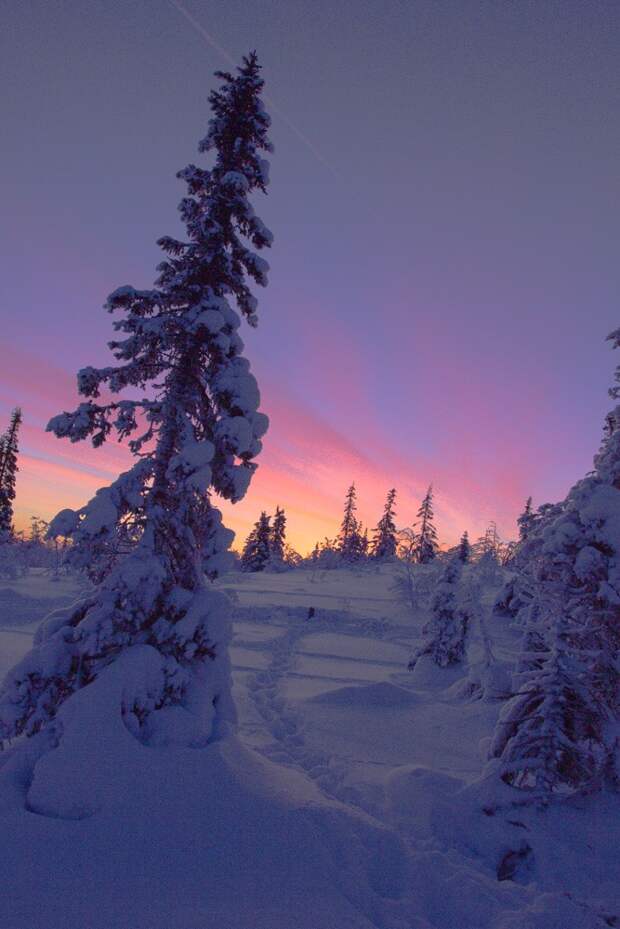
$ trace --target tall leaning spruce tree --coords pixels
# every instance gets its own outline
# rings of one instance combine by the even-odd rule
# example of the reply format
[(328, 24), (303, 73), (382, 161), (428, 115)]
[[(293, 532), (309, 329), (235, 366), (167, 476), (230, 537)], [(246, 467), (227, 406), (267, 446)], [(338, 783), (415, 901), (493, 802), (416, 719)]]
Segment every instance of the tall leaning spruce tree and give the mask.
[[(138, 543), (116, 564), (93, 593), (67, 611), (51, 616), (38, 636), (35, 647), (9, 675), (0, 694), (0, 739), (34, 734), (49, 723), (56, 732), (61, 704), (100, 675), (128, 650), (155, 671), (133, 699), (125, 698), (123, 710), (129, 728), (140, 736), (155, 722), (154, 711), (175, 705), (196, 707), (199, 694), (207, 736), (235, 716), (229, 690), (228, 601), (206, 583), (224, 567), (232, 533), (224, 527), (211, 498), (212, 491), (235, 503), (246, 493), (269, 421), (259, 410), (259, 392), (239, 338), (240, 314), (255, 327), (257, 302), (248, 282), (265, 286), (268, 264), (254, 252), (270, 245), (273, 237), (251, 207), (249, 196), (256, 190), (264, 192), (268, 182), (268, 164), (259, 153), (272, 150), (267, 134), (270, 121), (261, 102), (262, 80), (256, 54), (245, 57), (236, 74), (216, 72), (221, 84), (209, 97), (212, 115), (199, 151), (215, 155), (211, 169), (190, 165), (178, 173), (188, 188), (179, 208), (187, 232), (183, 240), (164, 236), (158, 243), (166, 254), (153, 290), (122, 286), (109, 296), (106, 309), (119, 316), (113, 326), (122, 336), (109, 344), (117, 363), (101, 369), (87, 367), (78, 373), (78, 390), (86, 399), (74, 412), (53, 417), (47, 429), (74, 442), (89, 438), (98, 447), (112, 434), (127, 440), (136, 460), (132, 467), (78, 512), (65, 511), (57, 517), (51, 531), (81, 540), (112, 537), (129, 518), (138, 528)], [(127, 399), (101, 400), (102, 390), (115, 396), (128, 387)]]

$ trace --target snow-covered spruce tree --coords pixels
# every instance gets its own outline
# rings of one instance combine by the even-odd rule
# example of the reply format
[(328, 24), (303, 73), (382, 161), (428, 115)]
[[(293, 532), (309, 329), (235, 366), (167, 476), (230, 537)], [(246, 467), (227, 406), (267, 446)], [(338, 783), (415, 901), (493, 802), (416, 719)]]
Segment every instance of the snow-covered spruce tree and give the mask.
[[(145, 512), (142, 505), (133, 506), (127, 496), (126, 490), (132, 479), (132, 471), (121, 474), (109, 487), (97, 491), (96, 501), (101, 494), (104, 500), (111, 496), (114, 500), (118, 515), (113, 524), (102, 522), (97, 506), (91, 501), (78, 511), (66, 510), (59, 512), (50, 525), (47, 535), (57, 543), (61, 540), (66, 545), (66, 561), (68, 566), (78, 571), (83, 571), (92, 583), (100, 584), (121, 558), (130, 553), (140, 541), (143, 532)], [(69, 539), (71, 544), (66, 544)]]
[(420, 564), (426, 564), (432, 561), (435, 557), (438, 549), (437, 534), (434, 524), (433, 501), (433, 491), (431, 484), (418, 511), (417, 516), (420, 527), (417, 536), (417, 559)]
[(271, 554), (271, 542), (272, 530), (270, 524), (270, 518), (264, 510), (246, 540), (241, 557), (241, 564), (244, 571), (255, 572), (263, 571), (269, 563)]
[(565, 505), (564, 501), (557, 504), (544, 504), (536, 511), (527, 536), (516, 545), (512, 554), (509, 565), (510, 573), (495, 601), (493, 610), (496, 614), (510, 617), (523, 626), (532, 626), (533, 614), (530, 608), (533, 594), (535, 569), (538, 562), (546, 528), (562, 511)]
[[(215, 154), (210, 170), (190, 165), (178, 174), (189, 189), (179, 208), (187, 232), (184, 242), (167, 236), (158, 241), (168, 257), (160, 265), (154, 290), (121, 287), (108, 297), (107, 310), (121, 315), (114, 325), (123, 337), (109, 344), (119, 364), (101, 369), (86, 368), (78, 374), (79, 392), (88, 398), (76, 411), (53, 418), (47, 429), (74, 442), (90, 437), (96, 448), (113, 432), (126, 439), (137, 460), (133, 467), (76, 514), (73, 526), (63, 513), (63, 534), (86, 530), (94, 538), (111, 537), (129, 516), (140, 522), (140, 540), (133, 550), (117, 562), (97, 589), (72, 608), (51, 615), (38, 634), (33, 649), (7, 677), (0, 695), (0, 738), (35, 733), (47, 724), (53, 739), (61, 736), (62, 723), (53, 722), (64, 701), (96, 679), (121, 656), (123, 673), (139, 675), (141, 666), (149, 664), (148, 684), (127, 689), (122, 709), (127, 725), (138, 735), (146, 737), (161, 708), (202, 706), (200, 724), (206, 737), (215, 735), (233, 719), (227, 647), (230, 608), (226, 597), (206, 584), (205, 571), (212, 579), (228, 562), (227, 550), (233, 534), (224, 527), (210, 497), (211, 490), (234, 502), (244, 497), (269, 420), (258, 411), (259, 392), (237, 332), (241, 319), (231, 304), (255, 327), (257, 302), (246, 279), (265, 286), (267, 266), (248, 246), (262, 250), (273, 239), (247, 199), (254, 190), (265, 191), (269, 169), (259, 152), (272, 150), (267, 135), (269, 121), (260, 99), (263, 82), (255, 53), (245, 58), (236, 75), (218, 72), (221, 84), (209, 97), (212, 115), (199, 151)], [(128, 399), (99, 402), (102, 387), (116, 394), (129, 387)]]
[[(576, 790), (598, 788), (610, 766), (610, 757), (605, 745), (605, 731), (610, 721), (609, 712), (588, 682), (588, 654), (578, 647), (571, 621), (555, 598), (549, 597), (553, 588), (548, 580), (540, 587), (536, 600), (544, 616), (547, 647), (544, 651), (527, 654), (529, 669), (519, 675), (520, 688), (516, 696), (504, 707), (497, 725), (491, 747), (491, 756), (500, 758), (502, 779), (511, 786), (525, 790), (538, 802), (547, 802), (554, 794), (566, 795)], [(561, 584), (556, 591), (561, 605)]]
[(464, 564), (468, 562), (471, 554), (471, 546), (469, 539), (468, 532), (465, 530), (460, 540), (457, 553), (458, 559)]
[(284, 563), (285, 557), (286, 533), (286, 517), (284, 509), (277, 506), (273, 519), (270, 541), (270, 549), (271, 559), (276, 566)]
[(413, 669), (420, 658), (428, 654), (439, 667), (447, 667), (463, 660), (469, 621), (469, 614), (459, 600), (459, 585), (462, 573), (462, 563), (458, 557), (453, 556), (446, 563), (439, 577), (431, 603), (431, 617), (423, 630), (426, 636), (426, 641), (415, 653), (409, 663), (409, 668)]
[(0, 539), (9, 539), (13, 532), (13, 503), (15, 496), (16, 475), (18, 470), (17, 458), (18, 452), (18, 437), (22, 419), (22, 410), (18, 407), (13, 410), (9, 426), (2, 438), (0, 450)]
[(394, 519), (396, 514), (394, 508), (396, 491), (393, 487), (388, 493), (383, 515), (377, 525), (372, 545), (372, 558), (383, 561), (393, 559), (396, 553), (397, 544), (396, 525)]
[[(545, 512), (544, 529), (537, 526), (538, 543), (532, 570), (533, 590), (531, 606), (542, 640), (539, 651), (531, 652), (532, 644), (526, 637), (524, 648), (530, 650), (520, 664), (525, 670), (521, 677), (519, 692), (505, 708), (498, 723), (490, 754), (499, 759), (502, 779), (513, 786), (530, 790), (530, 795), (547, 802), (552, 796), (595, 790), (606, 781), (618, 786), (618, 724), (620, 720), (620, 683), (617, 666), (620, 655), (620, 405), (607, 416), (604, 443), (595, 458), (595, 470), (572, 488), (561, 507)], [(620, 397), (620, 366), (615, 373), (616, 386), (609, 392), (614, 399)], [(620, 347), (620, 329), (610, 335), (615, 347)]]

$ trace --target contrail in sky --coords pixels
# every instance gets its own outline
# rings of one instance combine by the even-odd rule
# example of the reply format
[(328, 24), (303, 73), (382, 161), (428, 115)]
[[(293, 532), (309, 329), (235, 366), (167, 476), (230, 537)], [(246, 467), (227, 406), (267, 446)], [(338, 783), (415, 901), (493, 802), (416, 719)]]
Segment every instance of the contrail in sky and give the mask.
[[(312, 153), (323, 166), (327, 168), (336, 178), (340, 179), (339, 173), (325, 158), (311, 141), (284, 113), (277, 105), (271, 97), (265, 94), (264, 99), (271, 109)], [(230, 64), (234, 67), (237, 63), (230, 53), (216, 42), (212, 35), (201, 25), (179, 0), (169, 0), (170, 5), (174, 7), (193, 27), (213, 49), (219, 53)]]

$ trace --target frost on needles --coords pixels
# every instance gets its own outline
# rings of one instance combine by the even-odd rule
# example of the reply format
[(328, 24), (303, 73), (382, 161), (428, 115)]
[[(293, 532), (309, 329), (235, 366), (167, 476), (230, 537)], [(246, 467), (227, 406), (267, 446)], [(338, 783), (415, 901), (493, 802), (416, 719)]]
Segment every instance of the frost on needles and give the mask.
[[(268, 185), (268, 164), (259, 153), (272, 150), (267, 134), (270, 121), (259, 99), (263, 85), (255, 53), (244, 60), (236, 75), (217, 71), (221, 84), (209, 96), (212, 115), (199, 151), (216, 156), (209, 170), (190, 164), (178, 174), (188, 187), (179, 209), (187, 232), (183, 241), (165, 236), (158, 243), (166, 254), (153, 290), (120, 287), (107, 298), (107, 309), (118, 316), (113, 326), (120, 336), (109, 344), (117, 364), (100, 369), (88, 367), (78, 372), (78, 390), (86, 399), (74, 412), (53, 417), (47, 429), (74, 442), (89, 438), (98, 447), (112, 435), (128, 442), (136, 463), (79, 511), (64, 511), (52, 522), (51, 534), (71, 537), (76, 555), (118, 551), (118, 540), (129, 531), (135, 543), (121, 559), (112, 557), (95, 590), (76, 605), (51, 615), (37, 633), (34, 647), (7, 677), (0, 695), (0, 739), (47, 730), (55, 742), (62, 735), (61, 706), (77, 691), (95, 681), (120, 655), (132, 683), (125, 688), (122, 709), (128, 728), (147, 740), (161, 709), (192, 710), (206, 729), (204, 737), (213, 737), (234, 719), (227, 648), (229, 619), (227, 597), (211, 589), (204, 574), (213, 579), (227, 566), (232, 532), (223, 527), (220, 514), (210, 501), (212, 491), (235, 503), (245, 495), (269, 420), (258, 409), (260, 396), (239, 336), (240, 315), (253, 327), (257, 322), (257, 302), (248, 282), (266, 286), (268, 265), (256, 252), (270, 245), (273, 237), (251, 207), (249, 196)], [(114, 399), (128, 387), (129, 399)]]

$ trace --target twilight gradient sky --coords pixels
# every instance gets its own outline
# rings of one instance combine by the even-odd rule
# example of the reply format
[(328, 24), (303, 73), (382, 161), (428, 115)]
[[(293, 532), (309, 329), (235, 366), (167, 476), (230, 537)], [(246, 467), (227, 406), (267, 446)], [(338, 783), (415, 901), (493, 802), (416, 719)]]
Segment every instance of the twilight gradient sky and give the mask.
[(589, 467), (600, 436), (615, 359), (603, 338), (619, 325), (620, 3), (600, 0), (193, 0), (162, 0), (9, 0), (3, 4), (0, 50), (2, 161), (0, 418), (4, 424), (13, 404), (25, 409), (16, 515), (20, 527), (34, 514), (48, 518), (62, 507), (78, 507), (129, 463), (126, 450), (113, 443), (101, 450), (56, 440), (43, 432), (49, 416), (76, 405), (75, 370), (88, 364), (107, 363), (111, 319), (100, 307), (109, 291), (122, 284), (150, 286), (158, 259), (157, 236), (177, 231), (176, 206), (184, 190), (174, 173), (197, 156), (196, 145), (205, 129), (212, 72), (255, 47), (264, 65), (276, 149), (268, 198), (257, 199), (256, 209), (275, 233), (269, 289), (260, 293), (260, 328), (243, 336), (272, 424), (246, 501), (226, 510), (228, 523), (243, 537), (261, 509), (287, 508), (290, 540), (302, 551), (337, 528), (346, 486), (356, 479), (362, 519), (375, 525), (389, 487), (398, 488), (398, 522), (409, 524), (429, 481), (436, 486), (439, 535), (451, 543), (465, 527), (477, 536), (494, 517), (504, 537), (514, 536), (514, 520), (528, 494), (538, 503), (559, 498)]

